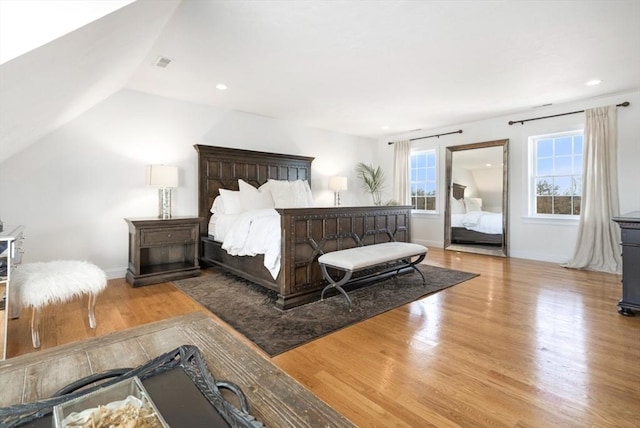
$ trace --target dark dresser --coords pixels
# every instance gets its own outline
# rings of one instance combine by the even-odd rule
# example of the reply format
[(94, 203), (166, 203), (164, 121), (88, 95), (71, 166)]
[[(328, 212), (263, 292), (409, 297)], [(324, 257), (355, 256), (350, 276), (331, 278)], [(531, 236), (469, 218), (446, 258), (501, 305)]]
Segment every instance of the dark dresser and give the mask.
[(621, 230), (623, 265), (622, 283), (623, 285), (623, 294), (621, 299), (618, 304), (618, 312), (623, 315), (633, 316), (635, 311), (640, 311), (640, 211), (634, 211), (612, 219), (620, 226)]

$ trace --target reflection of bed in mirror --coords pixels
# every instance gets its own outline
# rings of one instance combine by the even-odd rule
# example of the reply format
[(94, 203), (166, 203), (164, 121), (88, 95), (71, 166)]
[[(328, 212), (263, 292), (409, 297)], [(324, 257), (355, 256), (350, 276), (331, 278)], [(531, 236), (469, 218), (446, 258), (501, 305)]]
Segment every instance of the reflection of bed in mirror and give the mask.
[[(492, 213), (480, 210), (468, 209), (465, 205), (465, 199), (464, 194), (466, 186), (456, 183), (452, 183), (452, 205), (456, 204), (458, 208), (456, 211), (452, 206), (451, 215), (451, 244), (467, 244), (488, 245), (500, 247), (502, 244), (502, 213)], [(478, 202), (477, 198), (468, 199), (467, 203), (474, 202), (481, 208), (481, 202)]]
[(447, 195), (445, 207), (444, 230), (444, 248), (449, 250), (508, 257), (508, 139), (451, 146), (446, 148), (446, 177)]

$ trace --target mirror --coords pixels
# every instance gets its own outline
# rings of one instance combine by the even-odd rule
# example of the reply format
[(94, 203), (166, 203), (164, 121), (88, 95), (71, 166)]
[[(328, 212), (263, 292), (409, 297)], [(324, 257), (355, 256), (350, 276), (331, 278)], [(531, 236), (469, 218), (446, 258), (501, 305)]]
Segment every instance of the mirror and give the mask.
[(448, 193), (445, 206), (445, 226), (444, 249), (505, 257), (508, 257), (508, 188), (507, 184), (508, 170), (508, 139), (447, 147), (446, 158), (446, 181)]

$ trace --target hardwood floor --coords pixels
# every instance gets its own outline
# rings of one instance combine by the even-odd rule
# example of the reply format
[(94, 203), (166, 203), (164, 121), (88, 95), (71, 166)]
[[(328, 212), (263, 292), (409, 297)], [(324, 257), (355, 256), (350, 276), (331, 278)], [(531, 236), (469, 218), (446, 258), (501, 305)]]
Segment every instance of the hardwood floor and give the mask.
[[(581, 427), (637, 427), (640, 419), (640, 317), (623, 317), (616, 312), (616, 304), (621, 295), (620, 275), (570, 270), (549, 263), (464, 254), (430, 249), (427, 264), (480, 273), (479, 277), (334, 333), (273, 358), (275, 363), (359, 426), (452, 426), (541, 427), (558, 426)], [(85, 302), (75, 302), (51, 308), (43, 312), (41, 340), (44, 348), (100, 335), (180, 314), (203, 309), (168, 283), (132, 289), (121, 279), (112, 281), (96, 306), (97, 330), (91, 330), (86, 319)], [(29, 311), (23, 311), (19, 320), (10, 321), (10, 356), (32, 352), (29, 329)]]

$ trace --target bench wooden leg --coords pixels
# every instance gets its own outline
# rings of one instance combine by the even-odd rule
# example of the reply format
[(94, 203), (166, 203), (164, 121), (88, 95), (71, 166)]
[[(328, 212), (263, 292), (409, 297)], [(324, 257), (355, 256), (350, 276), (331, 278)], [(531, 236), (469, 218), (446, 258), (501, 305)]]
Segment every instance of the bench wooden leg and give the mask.
[(351, 277), (353, 272), (351, 271), (345, 271), (345, 275), (340, 281), (336, 282), (329, 274), (324, 264), (320, 264), (320, 265), (324, 278), (331, 283), (324, 287), (321, 293), (321, 301), (323, 300), (325, 292), (330, 288), (335, 288), (344, 295), (347, 301), (349, 309), (350, 311), (352, 305), (351, 300), (347, 293), (342, 287)]

